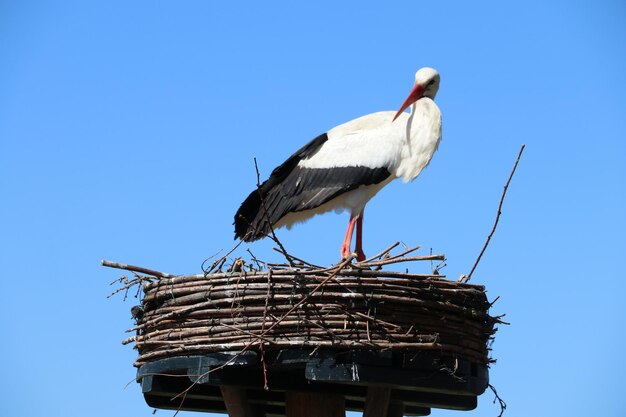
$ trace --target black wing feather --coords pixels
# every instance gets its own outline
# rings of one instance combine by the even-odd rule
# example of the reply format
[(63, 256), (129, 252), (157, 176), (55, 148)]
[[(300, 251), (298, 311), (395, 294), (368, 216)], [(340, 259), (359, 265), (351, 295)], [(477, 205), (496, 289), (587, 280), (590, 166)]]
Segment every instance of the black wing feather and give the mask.
[(240, 238), (246, 241), (252, 241), (265, 237), (270, 231), (270, 222), (273, 226), (283, 217), (289, 213), (313, 209), (348, 191), (352, 190), (362, 185), (376, 184), (385, 180), (391, 175), (386, 168), (370, 168), (361, 166), (326, 168), (304, 168), (297, 165), (300, 161), (315, 154), (327, 139), (327, 134), (322, 134), (300, 149), (282, 164), (275, 169), (267, 180), (257, 189), (252, 192), (242, 204), (235, 216), (235, 238)]
[[(259, 220), (255, 221), (261, 212), (262, 204), (262, 199), (269, 212), (275, 211), (275, 206), (278, 202), (275, 201), (278, 196), (274, 194), (272, 201), (268, 198), (269, 191), (286, 178), (302, 159), (307, 158), (315, 154), (320, 147), (328, 140), (327, 134), (323, 133), (309, 142), (299, 149), (284, 162), (273, 170), (269, 178), (246, 198), (238, 210), (234, 218), (235, 232), (235, 239), (240, 238), (246, 241), (256, 240), (265, 236), (269, 231), (269, 227), (266, 225), (259, 230)], [(273, 205), (274, 210), (270, 209)]]

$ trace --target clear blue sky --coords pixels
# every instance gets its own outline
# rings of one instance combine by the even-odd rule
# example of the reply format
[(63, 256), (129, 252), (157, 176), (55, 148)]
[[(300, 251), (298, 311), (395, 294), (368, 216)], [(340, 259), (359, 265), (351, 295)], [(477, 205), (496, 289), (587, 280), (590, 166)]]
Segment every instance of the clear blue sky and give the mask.
[[(506, 313), (511, 326), (501, 328), (494, 346), (491, 380), (509, 405), (508, 416), (624, 416), (626, 407), (622, 386), (626, 374), (624, 322), (626, 318), (624, 264), (626, 142), (626, 6), (623, 1), (425, 2), (322, 2), (274, 5), (266, 2), (58, 1), (0, 1), (0, 267), (4, 295), (0, 304), (2, 387), (1, 416), (151, 416), (135, 383), (132, 365), (136, 352), (120, 343), (129, 327), (131, 302), (108, 298), (109, 282), (123, 274), (98, 266), (101, 258), (136, 264), (174, 273), (198, 273), (203, 258), (233, 245), (232, 215), (256, 182), (252, 157), (257, 156), (263, 176), (305, 142), (337, 124), (374, 111), (397, 109), (411, 88), (414, 72), (423, 65), (438, 68), (442, 81), (437, 101), (443, 113), (444, 139), (431, 165), (415, 183), (389, 185), (367, 208), (364, 250), (371, 254), (397, 240), (448, 254), (446, 273), (452, 279), (469, 270), (492, 225), (501, 191), (521, 143), (528, 145), (507, 197), (499, 227), (473, 279), (488, 286), (490, 297), (501, 296), (492, 313)], [(278, 235), (291, 252), (317, 263), (335, 263), (348, 215), (329, 214)], [(498, 416), (490, 393), (483, 395), (476, 411), (465, 413), (434, 411), (433, 416)], [(261, 258), (278, 260), (267, 241), (244, 246)]]

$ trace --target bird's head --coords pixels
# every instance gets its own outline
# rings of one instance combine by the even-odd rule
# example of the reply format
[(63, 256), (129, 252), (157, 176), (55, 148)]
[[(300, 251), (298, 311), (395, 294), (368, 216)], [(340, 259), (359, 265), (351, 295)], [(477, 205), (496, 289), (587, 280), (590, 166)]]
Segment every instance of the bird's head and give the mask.
[(411, 92), (394, 117), (393, 121), (412, 104), (423, 97), (427, 97), (431, 99), (434, 99), (439, 88), (440, 79), (440, 75), (434, 68), (425, 67), (418, 70), (415, 75), (415, 83)]

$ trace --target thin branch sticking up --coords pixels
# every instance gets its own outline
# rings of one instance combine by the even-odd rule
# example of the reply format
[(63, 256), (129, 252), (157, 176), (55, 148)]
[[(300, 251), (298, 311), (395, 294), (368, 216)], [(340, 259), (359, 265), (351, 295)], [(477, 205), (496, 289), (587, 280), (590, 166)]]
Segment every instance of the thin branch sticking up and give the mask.
[(205, 269), (205, 264), (211, 259), (219, 254), (219, 252), (213, 256), (206, 258), (202, 263), (201, 268), (204, 272), (206, 276), (207, 275), (215, 271), (220, 271), (223, 265), (226, 261), (228, 256), (234, 252), (242, 243), (244, 241), (239, 241), (234, 247), (221, 257), (212, 262), (211, 266)]
[(472, 275), (481, 259), (495, 231), (498, 224), (504, 199), (509, 185), (514, 174), (522, 154), (525, 147), (524, 143), (521, 147), (514, 165), (512, 170), (504, 187), (499, 204), (495, 221), (492, 229), (488, 236), (484, 245), (469, 274), (466, 276), (462, 275), (459, 279), (459, 281), (467, 282), (471, 279)]
[(139, 275), (135, 272), (131, 271), (135, 277), (134, 279), (130, 279), (126, 276), (121, 277), (110, 283), (112, 285), (119, 283), (123, 284), (123, 286), (118, 288), (106, 297), (109, 298), (118, 293), (123, 291), (125, 292), (123, 300), (125, 301), (128, 295), (129, 290), (133, 287), (137, 285), (137, 291), (135, 295), (135, 299), (139, 296), (141, 289), (141, 284), (146, 281), (150, 281), (150, 279)]
[(280, 249), (276, 248), (273, 248), (273, 250), (289, 257), (293, 260), (298, 262), (305, 266), (320, 269), (324, 268), (323, 267), (316, 265), (297, 257), (288, 253), (283, 253)]
[(374, 256), (364, 260), (362, 263), (367, 263), (374, 260), (385, 257), (385, 256), (389, 254), (389, 252), (400, 244), (400, 242), (395, 242), (395, 243), (391, 245), (387, 248)]
[(263, 207), (265, 217), (269, 227), (271, 236), (269, 236), (279, 247), (281, 252), (291, 267), (295, 269), (295, 264), (282, 244), (275, 234), (263, 196), (261, 193), (260, 175), (257, 162), (256, 157), (254, 157), (254, 162), (256, 173), (257, 179), (257, 183), (256, 183), (259, 194), (260, 200)]

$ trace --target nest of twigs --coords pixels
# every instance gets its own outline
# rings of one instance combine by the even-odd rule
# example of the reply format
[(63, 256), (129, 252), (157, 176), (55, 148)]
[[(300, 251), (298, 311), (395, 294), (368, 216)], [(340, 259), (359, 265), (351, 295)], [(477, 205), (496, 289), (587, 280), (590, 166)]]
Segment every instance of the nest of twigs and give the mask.
[(295, 348), (326, 348), (439, 352), (443, 355), (464, 358), (474, 362), (489, 363), (489, 344), (500, 318), (489, 316), (490, 305), (483, 286), (446, 280), (436, 269), (431, 274), (386, 271), (380, 268), (404, 262), (443, 260), (443, 255), (407, 256), (414, 248), (393, 256), (387, 251), (367, 261), (355, 263), (348, 260), (330, 268), (318, 267), (292, 257), (288, 258), (289, 264), (263, 264), (256, 260), (249, 264), (237, 259), (226, 272), (220, 270), (224, 264), (215, 263), (203, 274), (175, 276), (135, 267), (126, 269), (153, 272), (142, 275), (135, 273), (135, 280), (126, 281), (125, 290), (140, 282), (143, 293), (141, 305), (133, 311), (138, 323), (132, 330), (137, 334), (125, 340), (125, 344), (134, 343), (139, 355), (135, 365), (170, 357), (222, 352)]

